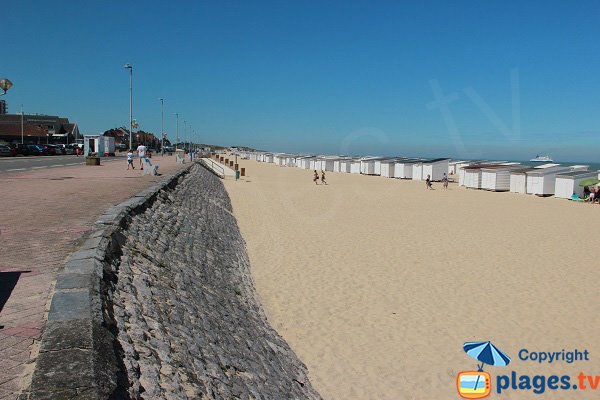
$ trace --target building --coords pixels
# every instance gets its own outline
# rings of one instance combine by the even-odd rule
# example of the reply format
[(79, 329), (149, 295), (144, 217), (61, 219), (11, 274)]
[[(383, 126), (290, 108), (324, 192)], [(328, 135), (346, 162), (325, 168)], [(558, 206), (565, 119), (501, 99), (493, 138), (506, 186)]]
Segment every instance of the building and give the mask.
[(45, 143), (60, 144), (73, 143), (77, 138), (81, 142), (82, 136), (79, 131), (77, 124), (69, 122), (68, 118), (55, 116), (41, 115), (2, 114), (0, 117), (0, 142), (11, 143), (22, 143), (40, 144)]

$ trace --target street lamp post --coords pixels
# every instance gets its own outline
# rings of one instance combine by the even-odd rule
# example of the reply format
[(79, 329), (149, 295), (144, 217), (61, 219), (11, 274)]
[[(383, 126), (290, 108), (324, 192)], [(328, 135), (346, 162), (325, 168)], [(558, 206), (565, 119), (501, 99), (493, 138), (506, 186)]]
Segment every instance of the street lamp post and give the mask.
[(174, 113), (174, 114), (176, 117), (176, 145), (175, 147), (177, 151), (178, 149), (179, 138), (178, 133), (178, 123), (179, 113)]
[(21, 105), (21, 144), (24, 144), (24, 120), (23, 105)]
[(164, 129), (164, 98), (163, 98), (158, 99), (161, 101), (161, 154), (165, 155), (164, 154)]
[(187, 122), (188, 121), (184, 120), (184, 133), (183, 137), (184, 141), (184, 147), (183, 145), (184, 154), (185, 156), (185, 151), (187, 134)]
[(128, 63), (124, 65), (124, 69), (129, 69), (130, 77), (130, 129), (129, 142), (130, 151), (132, 151), (132, 143), (133, 145), (132, 138), (133, 123), (132, 116), (132, 85), (133, 77), (132, 79), (133, 71), (133, 66)]
[(0, 96), (5, 95), (6, 93), (13, 85), (11, 81), (9, 79), (3, 78), (4, 79), (0, 79), (0, 88), (4, 92), (0, 93)]

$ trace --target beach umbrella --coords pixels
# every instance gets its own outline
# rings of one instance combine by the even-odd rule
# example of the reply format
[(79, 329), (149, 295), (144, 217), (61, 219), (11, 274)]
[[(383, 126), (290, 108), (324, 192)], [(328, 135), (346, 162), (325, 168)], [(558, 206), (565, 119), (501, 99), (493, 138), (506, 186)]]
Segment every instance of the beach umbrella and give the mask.
[[(489, 341), (483, 342), (466, 342), (463, 346), (464, 351), (470, 356), (482, 362), (481, 366), (478, 365), (478, 370), (483, 372), (483, 366), (486, 364), (497, 366), (505, 366), (509, 364), (511, 360), (510, 358), (496, 347)], [(478, 375), (475, 385), (476, 388), (480, 377)]]
[(600, 183), (600, 180), (595, 178), (591, 178), (583, 180), (579, 183), (579, 186), (591, 186)]
[(495, 366), (505, 366), (510, 363), (511, 359), (489, 341), (483, 342), (466, 342), (463, 346), (464, 351), (470, 356), (482, 362), (482, 365), (478, 368), (483, 371), (483, 365), (487, 364)]

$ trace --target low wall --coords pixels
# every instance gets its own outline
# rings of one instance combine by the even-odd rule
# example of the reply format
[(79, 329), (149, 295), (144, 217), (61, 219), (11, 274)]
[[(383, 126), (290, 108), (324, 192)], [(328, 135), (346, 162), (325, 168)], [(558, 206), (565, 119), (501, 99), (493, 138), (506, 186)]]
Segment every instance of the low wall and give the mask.
[(228, 196), (220, 180), (197, 164), (186, 169), (110, 210), (97, 221), (95, 230), (79, 252), (75, 253), (59, 275), (30, 390), (21, 397), (32, 399), (94, 398), (98, 399), (147, 398), (220, 398), (313, 399), (320, 398), (309, 382), (306, 369), (286, 343), (269, 325), (254, 292), (245, 245), (233, 216)]

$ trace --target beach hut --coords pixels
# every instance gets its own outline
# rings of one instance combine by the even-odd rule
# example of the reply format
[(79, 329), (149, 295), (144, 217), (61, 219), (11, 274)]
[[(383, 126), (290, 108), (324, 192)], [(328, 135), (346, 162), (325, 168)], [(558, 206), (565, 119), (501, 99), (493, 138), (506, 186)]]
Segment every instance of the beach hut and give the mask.
[(356, 174), (360, 174), (361, 172), (361, 160), (357, 159), (354, 159), (350, 164), (350, 173)]
[(351, 167), (353, 160), (351, 159), (345, 159), (340, 161), (340, 171), (338, 172), (349, 173), (351, 172)]
[(285, 154), (274, 154), (273, 157), (273, 163), (279, 166), (284, 166), (285, 164)]
[(268, 153), (264, 154), (264, 162), (271, 163), (275, 162), (274, 161), (274, 155), (271, 153)]
[(333, 172), (334, 170), (334, 158), (332, 158), (326, 157), (328, 158), (323, 158), (320, 160), (320, 164), (318, 169), (316, 170), (321, 170)]
[(411, 179), (414, 180), (423, 180), (423, 162), (421, 161), (416, 163), (412, 164), (412, 172)]
[(438, 159), (425, 160), (422, 164), (422, 178), (424, 181), (429, 174), (432, 181), (441, 181), (444, 175), (448, 173), (450, 159), (446, 158), (436, 158)]
[(535, 169), (531, 167), (523, 167), (525, 168), (512, 170), (510, 173), (510, 186), (509, 191), (515, 193), (523, 193), (523, 194), (527, 193), (527, 172)]
[(342, 159), (335, 159), (333, 163), (333, 172), (340, 172), (340, 166)]
[(473, 163), (469, 165), (462, 167), (459, 174), (459, 184), (467, 188), (480, 189), (482, 188), (482, 169), (496, 169), (501, 165), (494, 163)]
[(510, 191), (510, 177), (511, 171), (518, 169), (523, 169), (523, 167), (517, 163), (506, 163), (493, 167), (481, 168), (481, 189), (493, 191)]
[(348, 159), (344, 157), (339, 157), (333, 160), (333, 172), (348, 172), (344, 170), (343, 171), (342, 164)]
[(375, 162), (380, 158), (374, 157), (367, 157), (369, 158), (364, 158), (360, 160), (361, 165), (360, 168), (360, 172), (361, 174), (370, 175), (375, 175)]
[(561, 198), (570, 199), (573, 194), (575, 194), (581, 198), (583, 195), (583, 187), (578, 184), (585, 179), (598, 178), (598, 171), (572, 171), (570, 172), (560, 173), (556, 175), (555, 184), (555, 197)]
[(395, 177), (395, 171), (396, 159), (391, 159), (393, 160), (384, 160), (380, 162), (380, 175), (384, 177), (393, 178)]
[(462, 182), (462, 186), (468, 188), (472, 188), (477, 189), (481, 188), (481, 167), (493, 167), (491, 166), (474, 164), (476, 165), (472, 165), (466, 166), (462, 168), (463, 173)]
[(448, 175), (455, 175), (457, 172), (456, 166), (459, 164), (463, 163), (466, 161), (458, 160), (451, 160), (453, 161), (449, 161), (448, 168)]
[(301, 156), (303, 157), (299, 157), (296, 162), (297, 167), (303, 169), (310, 169), (310, 161), (315, 158), (311, 156)]
[(399, 160), (395, 163), (394, 170), (394, 177), (401, 179), (412, 179), (413, 165), (422, 161), (418, 159), (403, 159)]
[(555, 194), (556, 175), (560, 173), (587, 170), (587, 166), (576, 165), (567, 167), (560, 164), (544, 164), (533, 169), (533, 170), (526, 172), (527, 178), (526, 186), (527, 186), (527, 194), (534, 194), (540, 196), (550, 196)]

